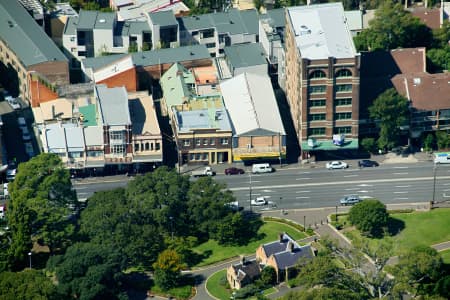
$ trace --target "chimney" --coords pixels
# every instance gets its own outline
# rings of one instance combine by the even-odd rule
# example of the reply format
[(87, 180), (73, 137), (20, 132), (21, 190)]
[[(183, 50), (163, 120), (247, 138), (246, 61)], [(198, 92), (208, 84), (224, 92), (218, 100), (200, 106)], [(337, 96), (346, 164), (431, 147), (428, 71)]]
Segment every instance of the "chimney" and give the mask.
[(290, 252), (293, 252), (294, 250), (294, 243), (291, 241), (289, 241), (287, 245), (287, 249), (286, 250)]
[(243, 267), (245, 263), (246, 262), (245, 257), (244, 255), (240, 255), (240, 262), (242, 265)]
[(278, 235), (279, 241), (281, 244), (283, 241), (283, 236), (284, 234), (283, 233), (279, 233)]

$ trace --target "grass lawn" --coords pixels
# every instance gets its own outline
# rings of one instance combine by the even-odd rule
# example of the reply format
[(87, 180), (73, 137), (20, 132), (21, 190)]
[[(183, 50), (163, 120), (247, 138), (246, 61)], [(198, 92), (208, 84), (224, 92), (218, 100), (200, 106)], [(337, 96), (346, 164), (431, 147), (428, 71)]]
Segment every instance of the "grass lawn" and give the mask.
[[(429, 246), (450, 240), (450, 209), (435, 209), (435, 210), (424, 212), (418, 212), (394, 214), (390, 215), (393, 219), (394, 235), (392, 236), (393, 242), (393, 251), (392, 255), (398, 255), (402, 253), (406, 250), (419, 245), (424, 245)], [(354, 230), (345, 233), (349, 238), (355, 241), (362, 238), (358, 231)], [(379, 239), (369, 239), (363, 238), (367, 240), (371, 249), (375, 249), (380, 241)]]
[(163, 291), (157, 286), (155, 286), (151, 288), (151, 292), (157, 295), (161, 295), (167, 297), (168, 297), (169, 294), (177, 299), (188, 299), (192, 296), (193, 292), (192, 286), (190, 285), (184, 285), (186, 286), (177, 287), (170, 289), (167, 291)]
[(450, 264), (450, 250), (446, 250), (438, 253), (442, 254), (441, 255), (443, 259), (446, 264)]
[(209, 277), (206, 285), (206, 289), (208, 290), (210, 294), (217, 298), (223, 300), (229, 300), (231, 295), (230, 290), (228, 290), (223, 286), (219, 284), (220, 277), (221, 278), (225, 276), (226, 276), (226, 269), (214, 273), (211, 277)]
[(258, 232), (260, 239), (254, 240), (243, 246), (224, 246), (220, 245), (214, 240), (210, 240), (194, 248), (193, 251), (201, 255), (205, 255), (207, 257), (195, 266), (198, 267), (207, 265), (240, 255), (245, 255), (254, 253), (261, 243), (262, 244), (276, 240), (279, 233), (284, 232), (288, 233), (295, 240), (301, 239), (306, 237), (305, 234), (290, 226), (282, 223), (270, 221), (266, 221), (261, 227)]

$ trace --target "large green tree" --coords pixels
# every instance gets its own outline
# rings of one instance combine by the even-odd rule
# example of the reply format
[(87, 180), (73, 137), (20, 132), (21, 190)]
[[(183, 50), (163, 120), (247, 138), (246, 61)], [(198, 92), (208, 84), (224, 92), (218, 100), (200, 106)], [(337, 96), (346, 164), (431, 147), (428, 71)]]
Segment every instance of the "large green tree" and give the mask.
[(9, 251), (13, 260), (23, 260), (30, 249), (32, 235), (36, 241), (48, 246), (50, 253), (58, 249), (63, 249), (69, 244), (75, 230), (73, 215), (77, 211), (78, 205), (75, 192), (72, 188), (69, 171), (64, 167), (59, 157), (54, 154), (45, 153), (33, 158), (29, 161), (19, 165), (15, 180), (9, 186), (11, 199), (9, 203), (8, 216), (8, 223), (12, 233), (12, 243)]
[(370, 116), (378, 122), (379, 122), (380, 130), (379, 138), (377, 142), (380, 149), (391, 148), (398, 144), (401, 132), (400, 127), (408, 123), (409, 117), (409, 113), (408, 100), (397, 93), (395, 89), (392, 88), (387, 90), (377, 97), (372, 106), (369, 107)]
[(25, 270), (21, 272), (6, 272), (0, 273), (0, 299), (5, 300), (15, 300), (19, 299), (26, 300), (45, 300), (60, 299), (56, 292), (56, 287), (41, 271), (33, 270)]
[(387, 225), (389, 215), (384, 204), (379, 201), (375, 199), (369, 199), (361, 202), (355, 205), (350, 209), (349, 216), (349, 220), (363, 234), (373, 236), (378, 236), (382, 235), (384, 229)]
[(186, 266), (182, 260), (180, 255), (176, 251), (168, 249), (160, 253), (156, 261), (153, 265), (154, 271), (154, 276), (155, 284), (164, 290), (167, 290), (176, 286), (177, 286), (181, 277), (181, 270), (185, 268)]
[(386, 50), (398, 48), (421, 47), (426, 47), (430, 45), (432, 41), (432, 33), (430, 29), (417, 18), (412, 16), (410, 12), (404, 10), (402, 4), (389, 1), (385, 1), (376, 11), (374, 19), (369, 22), (370, 27), (362, 32), (354, 38), (355, 45), (359, 51), (367, 50), (371, 51), (378, 50)]

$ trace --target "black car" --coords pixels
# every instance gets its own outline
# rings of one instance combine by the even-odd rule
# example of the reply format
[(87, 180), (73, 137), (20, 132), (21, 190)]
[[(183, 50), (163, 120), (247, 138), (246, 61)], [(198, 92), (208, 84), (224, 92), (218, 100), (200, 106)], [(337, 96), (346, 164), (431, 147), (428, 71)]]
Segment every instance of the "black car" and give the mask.
[(361, 160), (358, 162), (358, 166), (361, 168), (362, 167), (377, 167), (379, 166), (378, 162), (370, 160)]

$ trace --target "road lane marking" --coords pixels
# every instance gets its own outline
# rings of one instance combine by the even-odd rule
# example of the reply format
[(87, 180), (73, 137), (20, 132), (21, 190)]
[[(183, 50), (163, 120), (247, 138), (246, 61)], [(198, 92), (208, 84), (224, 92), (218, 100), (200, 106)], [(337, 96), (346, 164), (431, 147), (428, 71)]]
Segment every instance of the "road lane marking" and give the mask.
[(412, 186), (410, 185), (404, 185), (400, 186), (394, 186), (397, 188), (407, 188)]
[(360, 188), (346, 188), (348, 189), (344, 189), (347, 191), (357, 190)]
[(306, 178), (308, 177), (304, 178), (296, 178), (296, 180), (309, 180), (312, 178)]
[(296, 191), (296, 193), (308, 193), (311, 191)]
[(409, 173), (407, 172), (402, 172), (398, 173), (392, 173), (395, 175), (406, 175)]
[(394, 198), (394, 200), (407, 200), (410, 198), (406, 197), (398, 197)]
[(300, 172), (297, 174), (310, 174), (312, 172)]
[(370, 187), (374, 185), (365, 184), (361, 184), (357, 186), (362, 187)]
[(345, 175), (342, 177), (356, 177), (359, 175), (355, 174), (351, 174), (353, 175)]
[(408, 191), (396, 191), (398, 192), (394, 192), (394, 194), (401, 194), (408, 193)]
[(308, 199), (311, 197), (305, 196), (298, 196), (294, 198), (298, 199)]
[(374, 197), (371, 196), (360, 196), (361, 199), (370, 199)]
[(77, 187), (76, 190), (81, 190), (86, 189), (89, 187)]
[[(285, 184), (281, 185), (261, 186), (253, 186), (252, 189), (256, 190), (260, 190), (269, 188), (273, 189), (280, 188), (301, 188), (313, 186), (320, 186), (339, 185), (343, 185), (363, 183), (380, 183), (407, 182), (412, 182), (433, 180), (434, 179), (431, 175), (430, 177), (403, 178), (376, 179), (372, 180), (367, 180), (345, 181), (326, 182), (306, 183)], [(241, 187), (229, 188), (230, 191), (243, 191), (248, 190), (249, 186), (244, 186), (246, 187)], [(450, 176), (439, 176), (438, 178), (441, 180), (450, 179)]]
[(406, 169), (409, 167), (405, 166), (399, 166), (395, 167), (392, 168), (396, 169)]

